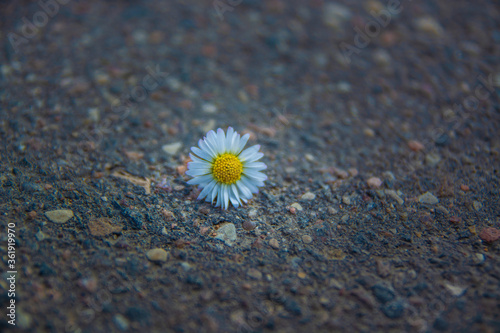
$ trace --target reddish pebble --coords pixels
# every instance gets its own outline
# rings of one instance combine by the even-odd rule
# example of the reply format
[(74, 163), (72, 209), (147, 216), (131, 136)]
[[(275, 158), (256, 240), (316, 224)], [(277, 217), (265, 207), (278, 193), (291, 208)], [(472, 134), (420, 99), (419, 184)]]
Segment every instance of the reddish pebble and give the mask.
[(246, 220), (245, 220), (242, 225), (245, 230), (250, 231), (255, 229), (256, 227), (256, 223), (254, 221)]
[(460, 187), (462, 191), (466, 192), (470, 190), (469, 186), (468, 186), (464, 184), (463, 183)]
[(500, 239), (500, 230), (492, 227), (486, 227), (488, 228), (484, 228), (479, 235), (480, 238), (484, 241), (488, 243), (491, 243), (499, 239)]
[(289, 210), (290, 213), (292, 214), (296, 214), (296, 208), (294, 207), (290, 207)]
[(461, 218), (457, 216), (452, 216), (451, 218), (450, 216), (449, 222), (454, 223), (452, 224), (457, 224), (461, 222)]
[(367, 180), (368, 187), (369, 186), (371, 188), (379, 188), (382, 184), (382, 180), (380, 178), (376, 177), (372, 177)]
[(413, 151), (417, 152), (423, 150), (425, 148), (423, 144), (421, 142), (413, 140), (412, 140), (408, 142), (408, 147)]
[(35, 211), (29, 211), (27, 215), (29, 219), (35, 219), (37, 216), (37, 212)]

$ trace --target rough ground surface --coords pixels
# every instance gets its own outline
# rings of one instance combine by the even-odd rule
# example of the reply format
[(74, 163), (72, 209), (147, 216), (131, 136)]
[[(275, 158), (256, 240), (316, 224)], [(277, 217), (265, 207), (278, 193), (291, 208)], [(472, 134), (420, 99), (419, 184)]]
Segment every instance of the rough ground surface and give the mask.
[[(405, 0), (391, 13), (383, 1), (206, 1), (74, 1), (50, 9), (46, 21), (37, 1), (3, 1), (0, 5), (0, 139), (0, 196), (2, 273), (7, 270), (7, 223), (16, 223), (16, 329), (27, 332), (107, 332), (111, 331), (172, 332), (333, 332), (337, 331), (392, 332), (500, 332), (499, 158), (500, 150), (500, 7), (498, 1)], [(223, 211), (196, 200), (197, 190), (187, 185), (183, 172), (189, 150), (209, 129), (228, 126), (253, 134), (251, 144), (261, 144), (269, 178), (266, 187), (245, 207)], [(1, 280), (1, 329), (11, 329), (6, 317), (7, 285), (5, 272)], [(227, 10), (219, 17), (213, 3)], [(381, 27), (371, 13), (385, 21)], [(40, 28), (26, 26), (35, 19)]]

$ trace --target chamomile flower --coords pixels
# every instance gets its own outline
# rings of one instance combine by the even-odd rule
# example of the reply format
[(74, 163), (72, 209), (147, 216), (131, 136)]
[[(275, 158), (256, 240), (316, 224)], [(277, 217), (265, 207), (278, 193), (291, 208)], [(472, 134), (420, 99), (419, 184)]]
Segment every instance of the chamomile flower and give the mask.
[(198, 143), (199, 147), (192, 147), (190, 157), (192, 161), (188, 163), (187, 175), (193, 177), (187, 184), (198, 185), (202, 190), (197, 199), (204, 199), (213, 204), (216, 200), (216, 207), (222, 206), (223, 209), (228, 209), (230, 203), (235, 207), (252, 198), (253, 193), (258, 193), (258, 188), (263, 186), (267, 176), (260, 171), (268, 168), (265, 164), (257, 161), (263, 157), (263, 153), (259, 152), (260, 144), (243, 150), (249, 138), (249, 133), (241, 137), (232, 127), (228, 127), (227, 136), (220, 127), (216, 133), (212, 130), (202, 139)]

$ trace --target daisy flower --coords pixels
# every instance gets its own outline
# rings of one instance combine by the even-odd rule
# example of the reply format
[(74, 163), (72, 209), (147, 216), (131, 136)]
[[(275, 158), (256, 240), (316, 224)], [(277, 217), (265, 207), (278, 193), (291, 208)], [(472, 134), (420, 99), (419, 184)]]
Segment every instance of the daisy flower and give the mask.
[(200, 200), (206, 198), (205, 200), (212, 203), (216, 200), (216, 207), (222, 206), (223, 209), (228, 209), (230, 203), (235, 207), (252, 198), (253, 193), (258, 193), (258, 187), (263, 186), (267, 176), (260, 171), (268, 168), (265, 164), (257, 161), (263, 157), (263, 153), (259, 152), (260, 144), (243, 150), (249, 138), (249, 133), (242, 137), (230, 126), (226, 135), (220, 127), (216, 133), (212, 130), (202, 139), (198, 143), (199, 147), (192, 147), (190, 155), (192, 162), (188, 163), (187, 175), (193, 177), (187, 184), (198, 185), (202, 190), (198, 198)]

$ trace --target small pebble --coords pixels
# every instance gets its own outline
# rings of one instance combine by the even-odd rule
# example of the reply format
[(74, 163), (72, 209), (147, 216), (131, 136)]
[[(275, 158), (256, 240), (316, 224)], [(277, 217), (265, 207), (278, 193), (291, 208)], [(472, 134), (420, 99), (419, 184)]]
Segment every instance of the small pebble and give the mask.
[(466, 288), (458, 286), (453, 285), (449, 283), (445, 282), (444, 285), (449, 292), (454, 296), (457, 297), (461, 296), (465, 293), (466, 289)]
[(153, 262), (166, 262), (168, 258), (168, 252), (163, 249), (159, 248), (154, 248), (156, 249), (152, 249), (147, 252), (146, 255), (149, 260)]
[(295, 202), (297, 203), (293, 203), (292, 202), (291, 207), (297, 209), (295, 210), (301, 211), (303, 210), (302, 206), (299, 203)]
[(377, 177), (372, 177), (367, 180), (368, 187), (369, 186), (371, 188), (379, 188), (382, 184), (383, 183), (381, 179)]
[(332, 207), (328, 207), (328, 212), (333, 215), (334, 214), (336, 214), (338, 212), (337, 209), (336, 209)]
[(176, 155), (182, 146), (182, 143), (180, 142), (175, 142), (175, 143), (164, 145), (162, 148), (163, 151), (170, 155)]
[(243, 229), (247, 231), (250, 231), (255, 229), (256, 227), (256, 223), (254, 221), (246, 220), (245, 220), (242, 225)]
[(384, 191), (386, 195), (387, 195), (397, 202), (399, 205), (403, 205), (404, 204), (404, 200), (400, 197), (396, 191), (388, 189), (387, 189)]
[(418, 197), (418, 201), (421, 203), (428, 204), (432, 204), (430, 205), (437, 204), (439, 201), (439, 199), (431, 193), (429, 192), (425, 192), (425, 193), (421, 195)]
[(348, 7), (340, 4), (332, 3), (325, 3), (323, 10), (322, 9), (323, 15), (323, 23), (326, 25), (335, 29), (341, 28), (342, 24), (351, 18), (352, 14)]
[(306, 200), (310, 201), (315, 199), (316, 195), (314, 193), (310, 192), (306, 192), (303, 196), (302, 194), (301, 200)]
[(441, 158), (438, 154), (434, 153), (430, 153), (425, 156), (426, 165), (433, 167), (437, 165), (441, 160)]
[(278, 240), (277, 240), (274, 238), (272, 238), (269, 242), (269, 244), (272, 248), (277, 249), (279, 249), (279, 244)]
[(306, 244), (310, 244), (312, 241), (312, 237), (308, 235), (303, 235), (302, 237), (302, 241)]
[(214, 104), (208, 103), (206, 103), (202, 105), (202, 110), (203, 112), (212, 114), (217, 112), (217, 108)]
[(58, 210), (48, 211), (45, 213), (46, 216), (51, 222), (61, 224), (65, 223), (74, 216), (73, 210), (63, 209), (62, 210)]
[(254, 218), (256, 217), (258, 213), (256, 209), (251, 209), (248, 214), (248, 215), (250, 218)]
[(342, 202), (346, 205), (350, 205), (351, 203), (351, 198), (347, 195), (346, 195), (342, 197)]
[(224, 241), (227, 245), (232, 246), (232, 245), (237, 238), (236, 229), (234, 224), (232, 223), (227, 223), (223, 225), (216, 231), (216, 235), (215, 238)]
[(110, 223), (112, 219), (104, 217), (103, 217), (101, 218), (93, 219), (89, 220), (88, 226), (90, 233), (94, 236), (105, 236), (109, 235), (113, 233), (117, 233), (121, 232), (122, 228), (121, 226), (114, 225)]
[(373, 129), (369, 128), (365, 128), (363, 131), (364, 135), (368, 136), (369, 137), (375, 137), (375, 131)]
[(38, 231), (35, 235), (35, 237), (39, 242), (42, 241), (47, 238), (45, 234), (41, 231)]
[(127, 318), (120, 314), (116, 314), (113, 318), (113, 321), (120, 331), (127, 331), (129, 328), (129, 322)]
[(422, 150), (426, 147), (423, 144), (418, 141), (414, 140), (412, 140), (408, 142), (408, 147), (413, 151), (417, 152)]
[(488, 243), (491, 243), (499, 239), (500, 239), (500, 229), (497, 229), (492, 227), (489, 227), (485, 228), (480, 232), (479, 237), (484, 241)]
[(416, 26), (419, 31), (438, 37), (443, 35), (444, 31), (444, 30), (438, 22), (433, 18), (429, 16), (425, 16), (427, 17), (422, 17), (417, 19), (415, 23)]
[(254, 268), (250, 268), (247, 273), (247, 277), (248, 276), (254, 279), (259, 280), (262, 278), (262, 273), (258, 270)]
[(482, 203), (481, 203), (478, 201), (473, 201), (473, 207), (476, 211), (480, 211), (483, 206)]

